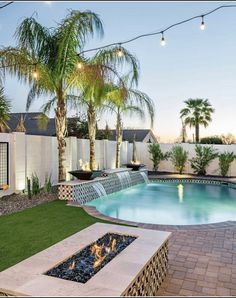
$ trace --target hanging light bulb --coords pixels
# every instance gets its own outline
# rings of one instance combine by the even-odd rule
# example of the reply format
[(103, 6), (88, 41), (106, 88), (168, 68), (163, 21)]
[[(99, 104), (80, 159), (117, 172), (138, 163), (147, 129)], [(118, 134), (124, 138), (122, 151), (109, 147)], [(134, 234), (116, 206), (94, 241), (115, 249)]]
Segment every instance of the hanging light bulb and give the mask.
[(118, 57), (122, 57), (124, 55), (123, 51), (121, 47), (121, 45), (120, 45), (117, 51), (117, 53)]
[(77, 68), (80, 69), (84, 68), (83, 67), (83, 64), (80, 62), (77, 63)]
[(33, 72), (32, 76), (36, 81), (38, 78), (38, 73), (36, 68), (36, 64), (35, 67), (35, 68)]
[(164, 39), (164, 34), (162, 31), (161, 35), (162, 33), (161, 42), (161, 46), (165, 46), (166, 44), (165, 37)]
[(200, 27), (201, 30), (205, 30), (205, 27), (204, 16), (202, 16), (202, 21)]

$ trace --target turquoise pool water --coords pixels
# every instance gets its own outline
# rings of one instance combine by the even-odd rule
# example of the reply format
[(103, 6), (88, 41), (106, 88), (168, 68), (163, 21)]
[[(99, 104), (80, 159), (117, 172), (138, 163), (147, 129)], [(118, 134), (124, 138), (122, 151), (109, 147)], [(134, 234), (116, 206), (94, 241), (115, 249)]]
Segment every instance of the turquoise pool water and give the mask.
[(112, 217), (131, 221), (156, 224), (180, 225), (203, 224), (221, 222), (229, 220), (236, 220), (236, 190), (227, 186), (190, 183), (171, 183), (152, 183), (139, 185), (112, 194), (105, 197), (101, 197), (90, 202), (86, 205), (94, 206), (103, 214)]

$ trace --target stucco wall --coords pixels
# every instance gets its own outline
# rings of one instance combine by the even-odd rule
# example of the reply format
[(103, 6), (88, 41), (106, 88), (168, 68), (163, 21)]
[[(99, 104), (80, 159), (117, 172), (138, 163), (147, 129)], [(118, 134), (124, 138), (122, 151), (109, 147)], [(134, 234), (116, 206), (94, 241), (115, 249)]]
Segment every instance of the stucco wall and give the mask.
[[(10, 162), (9, 173), (10, 188), (6, 191), (0, 191), (0, 196), (12, 193), (16, 190), (23, 190), (26, 186), (25, 182), (27, 177), (31, 177), (32, 173), (36, 173), (40, 180), (41, 185), (44, 185), (45, 176), (51, 174), (53, 183), (56, 184), (58, 180), (58, 156), (57, 141), (56, 137), (38, 136), (26, 135), (23, 133), (9, 133), (11, 134), (0, 133), (0, 142), (9, 142), (9, 158)], [(79, 158), (84, 162), (89, 161), (89, 140), (76, 139), (75, 137), (66, 138), (66, 171), (74, 170), (79, 168)], [(115, 168), (116, 148), (116, 141), (97, 140), (95, 148), (96, 150), (96, 163), (100, 169), (110, 169)], [(149, 170), (153, 169), (148, 150), (148, 143), (136, 142), (138, 160), (142, 163), (146, 165)], [(132, 155), (132, 144), (127, 142), (123, 142), (121, 148), (121, 165), (131, 161)], [(233, 151), (236, 155), (236, 145), (216, 145), (214, 146), (219, 152), (228, 151)], [(218, 158), (211, 163), (207, 171), (208, 174), (219, 174), (218, 165)], [(170, 161), (161, 162), (159, 170), (172, 172), (174, 169)], [(195, 145), (191, 144), (181, 144), (189, 153), (190, 158), (194, 156), (194, 149)], [(161, 148), (164, 152), (169, 151), (174, 144), (160, 144)], [(230, 169), (229, 175), (236, 176), (236, 161), (234, 161)], [(192, 170), (188, 162), (185, 171), (191, 174)], [(71, 179), (71, 175), (67, 173), (67, 180)]]

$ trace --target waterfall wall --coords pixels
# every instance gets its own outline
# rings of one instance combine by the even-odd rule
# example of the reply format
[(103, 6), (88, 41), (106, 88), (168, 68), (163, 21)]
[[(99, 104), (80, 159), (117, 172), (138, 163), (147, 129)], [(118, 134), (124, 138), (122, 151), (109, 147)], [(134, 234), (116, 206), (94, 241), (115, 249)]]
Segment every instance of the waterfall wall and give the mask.
[[(147, 175), (147, 170), (143, 169), (139, 171), (130, 171), (126, 170), (117, 172), (113, 171), (109, 173), (107, 177), (99, 178), (89, 181), (74, 180), (72, 181), (61, 183), (59, 185), (59, 199), (62, 200), (75, 201), (82, 205), (88, 202), (101, 196), (101, 195), (110, 194), (132, 186), (146, 182), (145, 176)], [(105, 191), (104, 193), (103, 188)]]

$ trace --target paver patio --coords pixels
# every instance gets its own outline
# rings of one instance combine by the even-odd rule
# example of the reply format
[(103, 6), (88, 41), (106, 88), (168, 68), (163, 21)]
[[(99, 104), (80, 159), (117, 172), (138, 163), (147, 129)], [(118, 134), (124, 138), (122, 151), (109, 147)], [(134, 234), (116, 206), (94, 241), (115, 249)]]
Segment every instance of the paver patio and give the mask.
[(232, 223), (231, 227), (226, 228), (208, 229), (202, 228), (191, 230), (173, 230), (171, 238), (169, 242), (169, 268), (168, 273), (159, 291), (159, 295), (204, 296), (208, 295), (227, 296), (236, 296), (236, 223)]

